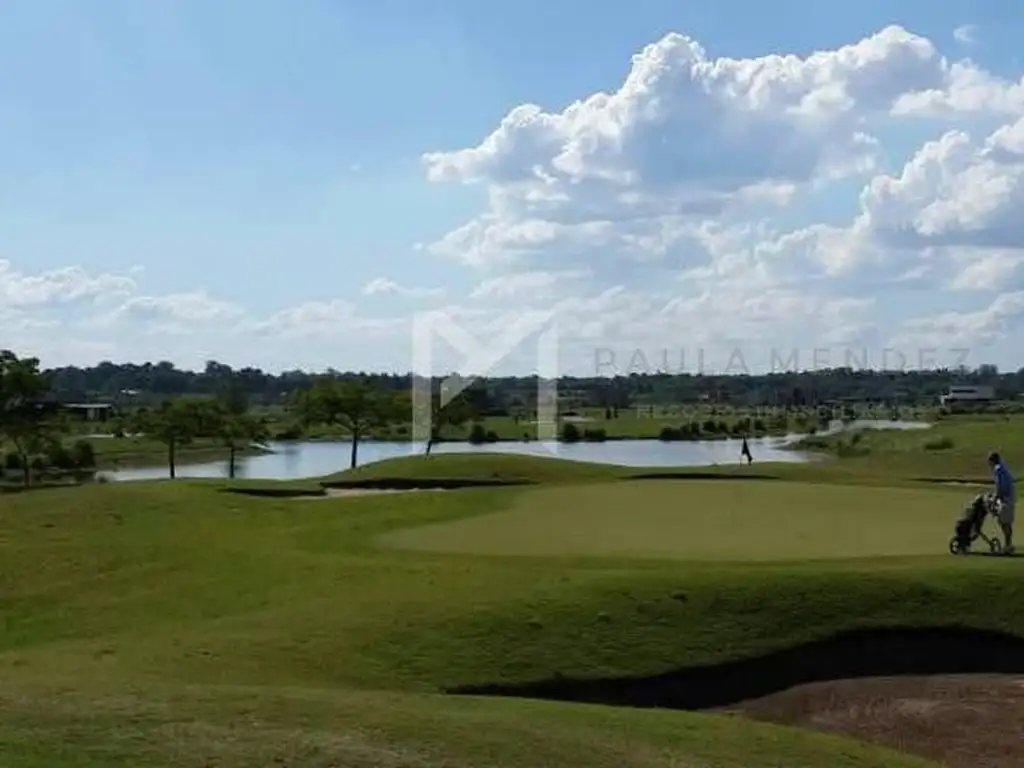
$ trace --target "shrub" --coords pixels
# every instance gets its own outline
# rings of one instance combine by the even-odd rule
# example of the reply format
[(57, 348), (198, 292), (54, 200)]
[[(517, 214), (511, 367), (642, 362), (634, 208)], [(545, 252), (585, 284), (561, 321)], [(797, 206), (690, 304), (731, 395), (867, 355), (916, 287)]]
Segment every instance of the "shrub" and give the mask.
[(72, 465), (77, 468), (84, 469), (90, 469), (96, 467), (95, 452), (92, 444), (85, 440), (78, 440), (72, 446), (71, 451)]
[(489, 438), (495, 433), (491, 432), (489, 433), (481, 423), (478, 422), (473, 424), (470, 430), (468, 440), (472, 444), (480, 444), (492, 441)]
[(570, 422), (563, 424), (561, 430), (561, 439), (566, 442), (575, 442), (580, 440), (580, 431), (576, 425)]
[(672, 426), (664, 426), (660, 431), (659, 436), (659, 440), (664, 441), (677, 441), (682, 439), (682, 434), (680, 429)]
[(76, 464), (75, 458), (71, 451), (66, 448), (62, 443), (57, 442), (48, 447), (45, 456), (45, 461), (47, 465), (55, 469), (67, 471), (75, 468)]
[(15, 452), (9, 452), (4, 458), (4, 465), (6, 469), (18, 471), (22, 470), (22, 461), (20, 456)]
[(927, 451), (940, 451), (952, 449), (955, 446), (953, 440), (947, 436), (933, 439), (925, 443), (924, 448)]
[(288, 441), (300, 439), (303, 435), (303, 430), (301, 426), (297, 424), (293, 424), (286, 427), (275, 434), (273, 439), (280, 441)]
[(589, 428), (584, 430), (583, 439), (590, 442), (604, 442), (607, 438), (606, 431), (602, 428), (595, 428), (591, 429)]

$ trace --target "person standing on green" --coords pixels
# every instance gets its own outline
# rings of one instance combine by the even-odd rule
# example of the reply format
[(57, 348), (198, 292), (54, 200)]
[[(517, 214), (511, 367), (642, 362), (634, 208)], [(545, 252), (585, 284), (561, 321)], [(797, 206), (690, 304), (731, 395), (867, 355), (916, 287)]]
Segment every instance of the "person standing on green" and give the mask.
[(1012, 538), (1015, 515), (1016, 495), (1015, 480), (1005, 465), (1000, 455), (996, 452), (991, 452), (988, 458), (988, 462), (993, 474), (995, 485), (995, 495), (999, 506), (998, 511), (999, 520), (1005, 539), (1005, 554), (1012, 554), (1014, 550)]

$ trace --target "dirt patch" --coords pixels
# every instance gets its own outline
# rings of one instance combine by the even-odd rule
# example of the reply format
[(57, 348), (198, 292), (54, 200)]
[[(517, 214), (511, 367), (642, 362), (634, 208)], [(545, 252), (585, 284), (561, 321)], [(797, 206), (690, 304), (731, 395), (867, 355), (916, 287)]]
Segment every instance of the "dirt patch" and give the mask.
[(294, 496), (295, 500), (319, 500), (343, 498), (372, 495), (407, 493), (421, 491), (443, 491), (448, 490), (443, 488), (415, 488), (395, 489), (373, 488), (325, 488), (323, 493), (319, 495)]
[(944, 676), (855, 679), (809, 684), (723, 708), (719, 712), (855, 738), (935, 760), (952, 768), (1017, 768), (1024, 765), (1024, 677), (1013, 675), (954, 675)]

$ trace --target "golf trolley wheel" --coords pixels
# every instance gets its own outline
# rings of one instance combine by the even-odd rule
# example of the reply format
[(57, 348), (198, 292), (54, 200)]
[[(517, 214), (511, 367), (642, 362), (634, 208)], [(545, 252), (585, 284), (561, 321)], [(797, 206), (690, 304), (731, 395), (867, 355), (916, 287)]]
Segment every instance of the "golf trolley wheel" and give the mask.
[(990, 547), (990, 551), (994, 554), (1000, 554), (1003, 550), (1003, 546), (1001, 541), (997, 539), (993, 538), (989, 543)]
[(949, 542), (949, 552), (953, 555), (957, 555), (961, 553), (961, 545), (959, 539), (956, 537), (952, 537)]

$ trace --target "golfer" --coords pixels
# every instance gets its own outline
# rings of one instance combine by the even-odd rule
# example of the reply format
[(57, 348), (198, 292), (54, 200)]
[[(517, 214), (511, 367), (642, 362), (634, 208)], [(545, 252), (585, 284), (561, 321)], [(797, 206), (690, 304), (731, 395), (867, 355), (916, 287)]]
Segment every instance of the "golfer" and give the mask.
[(742, 441), (741, 452), (741, 459), (745, 458), (749, 466), (752, 462), (752, 457), (747, 438), (748, 437), (744, 436)]
[(1016, 498), (1015, 481), (998, 453), (993, 451), (988, 458), (988, 462), (994, 476), (996, 497), (999, 505), (999, 520), (1005, 539), (1005, 554), (1012, 554), (1014, 550), (1012, 540)]

